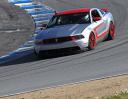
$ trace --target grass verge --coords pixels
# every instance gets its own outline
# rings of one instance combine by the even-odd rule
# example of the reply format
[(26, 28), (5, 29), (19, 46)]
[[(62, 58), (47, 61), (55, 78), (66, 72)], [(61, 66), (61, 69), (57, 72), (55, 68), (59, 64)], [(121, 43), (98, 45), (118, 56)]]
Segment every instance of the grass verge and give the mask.
[(128, 99), (128, 92), (121, 92), (120, 94), (112, 96), (106, 97), (105, 98), (103, 97), (102, 99)]

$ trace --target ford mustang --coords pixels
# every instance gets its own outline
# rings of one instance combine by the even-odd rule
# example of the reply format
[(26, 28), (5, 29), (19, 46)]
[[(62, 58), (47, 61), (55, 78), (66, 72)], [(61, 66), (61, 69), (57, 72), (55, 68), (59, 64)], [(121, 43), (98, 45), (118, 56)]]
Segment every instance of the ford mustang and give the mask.
[(34, 48), (36, 55), (40, 56), (41, 55), (45, 53), (49, 54), (51, 52), (57, 52), (62, 50), (67, 51), (71, 50), (74, 51), (75, 49), (80, 50), (85, 50), (85, 48), (88, 48), (90, 50), (94, 50), (99, 41), (100, 42), (106, 40), (113, 40), (115, 37), (115, 26), (113, 17), (111, 13), (106, 8), (102, 9), (94, 8), (79, 8), (81, 9), (65, 10), (67, 11), (56, 12), (51, 19), (44, 30), (39, 31), (36, 36), (34, 40)]

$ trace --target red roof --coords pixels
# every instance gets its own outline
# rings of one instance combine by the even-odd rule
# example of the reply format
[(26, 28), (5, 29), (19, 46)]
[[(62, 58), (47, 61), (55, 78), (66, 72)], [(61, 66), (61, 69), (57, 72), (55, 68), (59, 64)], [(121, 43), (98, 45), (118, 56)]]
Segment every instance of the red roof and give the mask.
[(68, 10), (64, 11), (58, 12), (54, 15), (61, 15), (72, 14), (84, 12), (89, 12), (90, 10), (90, 8), (81, 8), (79, 9)]

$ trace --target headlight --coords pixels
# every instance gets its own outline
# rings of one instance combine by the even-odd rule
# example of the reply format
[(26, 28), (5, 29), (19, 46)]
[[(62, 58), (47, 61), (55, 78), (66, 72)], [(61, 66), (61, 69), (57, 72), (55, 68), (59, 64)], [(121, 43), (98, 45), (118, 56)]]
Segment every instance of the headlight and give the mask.
[(78, 40), (84, 38), (84, 36), (82, 35), (76, 35), (74, 36), (69, 36), (69, 40)]

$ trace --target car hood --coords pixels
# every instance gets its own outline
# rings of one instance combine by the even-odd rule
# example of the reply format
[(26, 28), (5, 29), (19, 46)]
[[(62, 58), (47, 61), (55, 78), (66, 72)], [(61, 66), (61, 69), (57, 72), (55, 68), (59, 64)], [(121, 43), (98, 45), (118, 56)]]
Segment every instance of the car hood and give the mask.
[(45, 30), (40, 31), (36, 37), (36, 39), (46, 39), (55, 38), (68, 36), (75, 35), (82, 33), (83, 30), (88, 26), (90, 25), (88, 24), (72, 24), (68, 25), (65, 25), (57, 26), (50, 28), (48, 28)]

